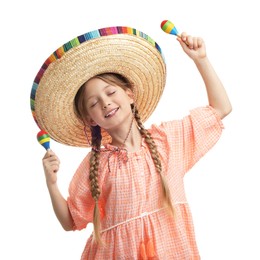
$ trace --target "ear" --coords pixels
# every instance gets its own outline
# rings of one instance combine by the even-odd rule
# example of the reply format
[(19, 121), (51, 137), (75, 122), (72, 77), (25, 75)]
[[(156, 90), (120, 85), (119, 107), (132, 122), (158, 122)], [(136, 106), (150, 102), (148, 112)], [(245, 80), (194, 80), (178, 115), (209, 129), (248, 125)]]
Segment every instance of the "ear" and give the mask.
[(127, 88), (125, 91), (129, 98), (132, 105), (134, 102), (134, 94), (130, 88)]

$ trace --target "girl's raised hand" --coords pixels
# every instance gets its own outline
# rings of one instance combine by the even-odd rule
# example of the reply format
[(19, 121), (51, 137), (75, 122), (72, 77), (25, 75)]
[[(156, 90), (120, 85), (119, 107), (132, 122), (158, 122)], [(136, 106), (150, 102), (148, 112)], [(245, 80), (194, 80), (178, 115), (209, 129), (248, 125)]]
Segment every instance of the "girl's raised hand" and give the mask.
[(43, 164), (44, 171), (46, 179), (47, 185), (49, 185), (56, 184), (57, 180), (57, 173), (59, 169), (60, 161), (59, 159), (53, 151), (49, 150), (48, 150), (44, 156), (42, 160)]
[(177, 39), (182, 47), (184, 51), (190, 58), (196, 62), (197, 61), (206, 57), (206, 48), (203, 39), (199, 37), (193, 37), (189, 35), (188, 36), (185, 32), (181, 34), (179, 38), (178, 36)]

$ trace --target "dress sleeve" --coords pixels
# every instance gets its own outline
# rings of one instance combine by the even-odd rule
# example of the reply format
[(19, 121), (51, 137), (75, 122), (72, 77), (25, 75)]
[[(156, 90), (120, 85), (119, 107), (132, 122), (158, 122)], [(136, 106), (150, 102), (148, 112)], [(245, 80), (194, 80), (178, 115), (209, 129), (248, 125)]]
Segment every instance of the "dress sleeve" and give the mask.
[(162, 146), (166, 150), (170, 160), (173, 164), (177, 165), (178, 171), (183, 175), (204, 155), (213, 147), (220, 137), (222, 130), (224, 127), (222, 122), (216, 111), (212, 107), (209, 106), (205, 107), (201, 107), (191, 110), (189, 115), (180, 120), (178, 120), (162, 123), (160, 127), (160, 131)]
[(89, 163), (90, 153), (84, 159), (79, 166), (72, 179), (69, 186), (69, 195), (67, 201), (70, 212), (74, 222), (73, 230), (80, 230), (86, 227), (87, 224), (93, 220), (93, 215), (94, 201), (91, 195), (88, 176), (89, 176)]

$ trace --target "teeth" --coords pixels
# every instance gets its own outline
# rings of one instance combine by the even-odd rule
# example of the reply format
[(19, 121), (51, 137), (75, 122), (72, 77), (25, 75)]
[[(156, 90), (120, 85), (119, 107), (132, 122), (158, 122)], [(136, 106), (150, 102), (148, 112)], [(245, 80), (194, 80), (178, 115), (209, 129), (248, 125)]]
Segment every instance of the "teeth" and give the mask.
[(116, 112), (117, 109), (115, 109), (113, 110), (106, 115), (105, 114), (105, 118), (109, 117), (111, 115)]

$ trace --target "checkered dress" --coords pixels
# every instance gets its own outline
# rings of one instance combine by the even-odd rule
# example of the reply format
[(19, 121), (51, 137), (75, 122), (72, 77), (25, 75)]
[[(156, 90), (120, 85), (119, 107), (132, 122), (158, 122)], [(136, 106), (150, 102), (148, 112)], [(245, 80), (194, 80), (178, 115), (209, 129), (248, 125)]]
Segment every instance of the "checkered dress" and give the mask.
[[(106, 260), (117, 259), (132, 259), (191, 260), (200, 259), (196, 243), (192, 218), (188, 203), (185, 194), (183, 179), (185, 174), (218, 140), (223, 129), (223, 125), (215, 110), (209, 106), (192, 109), (190, 114), (182, 119), (163, 123), (159, 126), (153, 125), (149, 130), (156, 144), (161, 158), (163, 173), (167, 179), (175, 212), (174, 218), (167, 213), (161, 202), (162, 194), (160, 178), (155, 168), (149, 149), (143, 139), (141, 150), (134, 152), (120, 151), (108, 144), (101, 153), (99, 171), (99, 185), (101, 189), (99, 204), (102, 216), (101, 223), (102, 227), (101, 238), (106, 243), (105, 247), (99, 246), (92, 242), (93, 236), (89, 237), (82, 255), (82, 260), (102, 259)], [(88, 154), (77, 170), (71, 182), (69, 189), (68, 205), (74, 222), (74, 230), (80, 230), (93, 220), (94, 201), (91, 196), (89, 181), (89, 162), (90, 154)]]

